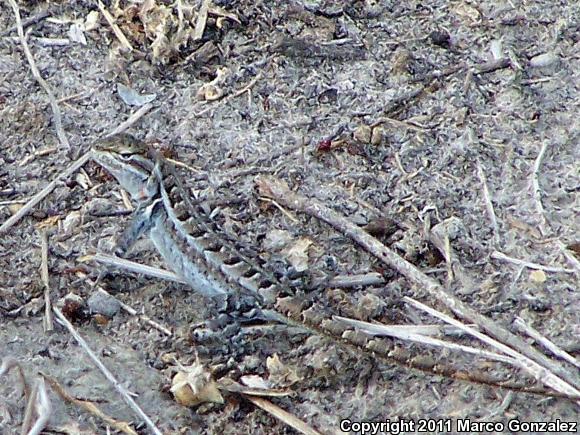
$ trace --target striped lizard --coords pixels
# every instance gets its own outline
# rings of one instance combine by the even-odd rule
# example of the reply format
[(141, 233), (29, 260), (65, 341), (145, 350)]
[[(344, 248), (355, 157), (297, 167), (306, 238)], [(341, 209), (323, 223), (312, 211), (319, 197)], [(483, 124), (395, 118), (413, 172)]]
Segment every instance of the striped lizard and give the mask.
[(138, 206), (130, 228), (126, 230), (118, 245), (118, 254), (125, 254), (132, 241), (143, 235), (147, 235), (167, 265), (196, 291), (209, 298), (237, 295), (250, 300), (267, 318), (304, 327), (312, 332), (407, 367), (446, 377), (483, 384), (489, 384), (522, 391), (545, 392), (521, 382), (495, 378), (487, 374), (461, 370), (449, 363), (425, 354), (413, 355), (402, 347), (394, 346), (392, 340), (371, 335), (339, 321), (327, 303), (316, 298), (317, 293), (269, 271), (263, 260), (256, 256), (249, 257), (241, 253), (234, 240), (218, 227), (201, 205), (193, 203), (175, 168), (157, 152), (131, 136), (122, 134), (99, 143), (93, 150), (93, 160), (106, 169), (131, 196)]

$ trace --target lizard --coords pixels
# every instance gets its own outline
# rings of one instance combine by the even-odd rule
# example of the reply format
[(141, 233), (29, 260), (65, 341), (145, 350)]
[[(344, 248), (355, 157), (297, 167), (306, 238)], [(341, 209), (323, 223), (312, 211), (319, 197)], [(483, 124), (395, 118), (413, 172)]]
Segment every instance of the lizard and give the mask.
[(497, 378), (484, 373), (461, 370), (447, 362), (443, 363), (427, 354), (413, 354), (402, 347), (393, 345), (392, 339), (370, 335), (337, 319), (334, 312), (314, 297), (315, 293), (269, 271), (262, 260), (255, 256), (249, 257), (241, 253), (234, 240), (215, 224), (206, 209), (191, 200), (183, 182), (170, 162), (152, 148), (130, 135), (122, 134), (96, 144), (93, 149), (93, 160), (111, 174), (138, 204), (132, 223), (119, 240), (117, 253), (123, 255), (134, 240), (143, 235), (147, 235), (166, 264), (194, 290), (209, 298), (218, 298), (233, 295), (242, 295), (267, 318), (292, 325), (298, 325), (314, 333), (402, 366), (445, 377), (482, 384), (494, 385), (510, 389), (535, 393), (545, 393), (545, 389), (532, 387), (526, 383)]

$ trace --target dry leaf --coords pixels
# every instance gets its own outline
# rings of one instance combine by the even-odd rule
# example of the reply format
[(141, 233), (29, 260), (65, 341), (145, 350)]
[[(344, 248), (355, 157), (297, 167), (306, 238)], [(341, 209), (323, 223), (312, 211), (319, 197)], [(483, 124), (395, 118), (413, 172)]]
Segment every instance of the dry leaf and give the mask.
[(530, 272), (530, 280), (535, 283), (541, 283), (545, 282), (547, 278), (545, 272), (541, 270), (534, 270)]
[(84, 24), (84, 28), (85, 32), (88, 32), (95, 29), (99, 27), (99, 19), (100, 15), (99, 11), (95, 10), (93, 10), (86, 16)]
[(308, 270), (308, 249), (313, 243), (310, 239), (306, 238), (300, 238), (289, 247), (290, 248), (285, 249), (283, 253), (290, 264), (294, 267), (297, 272), (302, 272)]
[(264, 242), (264, 248), (270, 251), (278, 251), (282, 249), (289, 244), (292, 239), (291, 235), (288, 231), (284, 230), (277, 229), (273, 229), (267, 233)]
[(471, 24), (478, 23), (481, 19), (481, 15), (479, 11), (471, 5), (464, 3), (460, 3), (453, 10), (456, 15), (462, 18), (467, 19), (472, 22), (466, 24)]
[(298, 376), (296, 368), (291, 367), (283, 363), (279, 357), (277, 353), (272, 356), (267, 358), (266, 363), (269, 373), (269, 378), (274, 384), (283, 386), (287, 387), (292, 385), (302, 380), (303, 379)]
[(244, 385), (251, 388), (256, 389), (262, 389), (267, 390), (272, 388), (269, 382), (263, 378), (257, 375), (247, 375), (240, 377), (240, 382)]
[(206, 371), (201, 364), (196, 362), (190, 366), (184, 367), (180, 367), (180, 371), (174, 376), (170, 390), (174, 396), (175, 400), (179, 403), (185, 406), (192, 407), (207, 402), (220, 403), (224, 403), (224, 399), (220, 393), (215, 382), (212, 378), (210, 373)]
[(370, 143), (372, 134), (371, 128), (367, 125), (361, 125), (356, 128), (356, 129), (353, 135), (355, 140), (361, 143)]

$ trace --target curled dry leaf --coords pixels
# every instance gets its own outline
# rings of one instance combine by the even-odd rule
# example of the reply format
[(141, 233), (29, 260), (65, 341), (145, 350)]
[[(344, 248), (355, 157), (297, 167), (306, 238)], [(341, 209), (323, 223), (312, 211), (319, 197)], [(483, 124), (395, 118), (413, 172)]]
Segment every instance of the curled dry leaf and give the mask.
[(361, 143), (370, 143), (371, 141), (372, 131), (370, 126), (364, 124), (357, 127), (353, 135), (355, 140)]
[(269, 373), (269, 380), (276, 385), (287, 387), (297, 383), (303, 379), (298, 374), (296, 368), (288, 366), (281, 361), (277, 353), (272, 356), (267, 358), (266, 363)]
[(117, 87), (117, 91), (120, 97), (127, 105), (134, 106), (142, 106), (156, 99), (156, 94), (144, 94), (142, 95), (133, 89), (118, 82)]
[(214, 101), (222, 97), (224, 93), (222, 86), (225, 82), (230, 73), (227, 68), (218, 68), (216, 72), (216, 78), (210, 82), (204, 84), (198, 89), (197, 94), (198, 99), (208, 101)]
[(224, 399), (220, 393), (215, 382), (212, 378), (210, 373), (206, 371), (203, 365), (196, 362), (190, 366), (181, 367), (179, 372), (174, 376), (170, 390), (174, 396), (175, 400), (184, 406), (193, 407), (206, 402), (220, 403), (224, 403)]
[(85, 32), (88, 32), (94, 30), (99, 27), (99, 19), (100, 15), (99, 11), (95, 10), (93, 10), (86, 16), (84, 24), (84, 28)]
[(291, 242), (292, 238), (291, 234), (285, 230), (275, 229), (271, 229), (266, 235), (264, 242), (264, 248), (273, 251), (279, 251), (285, 247)]
[(282, 252), (291, 265), (295, 268), (297, 272), (302, 272), (308, 270), (308, 249), (313, 243), (310, 239), (306, 238), (300, 238), (289, 247)]
[(244, 385), (251, 388), (256, 389), (262, 389), (267, 390), (272, 388), (269, 382), (263, 378), (257, 375), (245, 375), (240, 378), (240, 382)]

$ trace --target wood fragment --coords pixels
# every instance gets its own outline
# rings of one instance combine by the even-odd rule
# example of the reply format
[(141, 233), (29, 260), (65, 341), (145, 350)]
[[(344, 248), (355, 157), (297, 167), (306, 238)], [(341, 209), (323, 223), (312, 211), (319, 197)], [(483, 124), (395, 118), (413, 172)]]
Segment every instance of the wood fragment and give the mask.
[(193, 40), (196, 41), (202, 39), (204, 31), (206, 26), (208, 14), (209, 9), (211, 5), (211, 0), (203, 0), (200, 8), (197, 15), (196, 22), (193, 34)]
[(243, 397), (252, 403), (301, 433), (307, 435), (323, 435), (311, 427), (303, 421), (269, 401), (260, 397), (256, 397), (246, 394), (242, 394)]
[(51, 88), (41, 75), (37, 67), (24, 35), (20, 14), (19, 8), (15, 0), (8, 0), (13, 10), (15, 16), (17, 29), (19, 38), (31, 70), (34, 77), (39, 84), (44, 90), (48, 97), (53, 114), (56, 133), (60, 143), (66, 150), (70, 150), (70, 145), (66, 135), (62, 127), (61, 113)]
[(131, 396), (122, 383), (118, 381), (115, 377), (100, 360), (97, 356), (90, 348), (84, 339), (76, 330), (57, 307), (53, 307), (53, 311), (60, 322), (69, 332), (75, 339), (82, 349), (111, 384), (117, 391), (137, 416), (144, 421), (154, 435), (162, 435), (162, 433), (148, 416), (143, 411)]
[(97, 5), (100, 11), (113, 31), (115, 35), (122, 45), (129, 51), (133, 51), (134, 49), (119, 27), (115, 22), (115, 20), (111, 14), (110, 14), (101, 0), (98, 0)]
[(51, 377), (44, 373), (40, 372), (40, 374), (57, 394), (65, 401), (81, 408), (100, 419), (106, 424), (109, 425), (115, 429), (129, 435), (137, 435), (137, 432), (126, 422), (116, 420), (103, 412), (97, 405), (90, 401), (78, 399), (69, 394), (59, 382), (55, 378)]
[(493, 251), (490, 257), (494, 259), (511, 263), (519, 266), (537, 270), (542, 270), (547, 272), (562, 273), (575, 273), (575, 269), (568, 269), (560, 267), (551, 266), (547, 266), (540, 264), (514, 258), (503, 253), (498, 251)]
[(51, 308), (50, 289), (48, 267), (48, 236), (46, 230), (41, 230), (41, 278), (45, 289), (44, 293), (45, 313), (43, 320), (44, 331), (47, 332), (54, 330), (52, 313)]
[(3, 223), (0, 227), (0, 234), (4, 233), (16, 223), (24, 216), (27, 214), (54, 189), (60, 181), (64, 180), (76, 171), (92, 158), (92, 153), (89, 151), (82, 156), (69, 166), (66, 170), (62, 172), (44, 188), (30, 199), (20, 210)]

